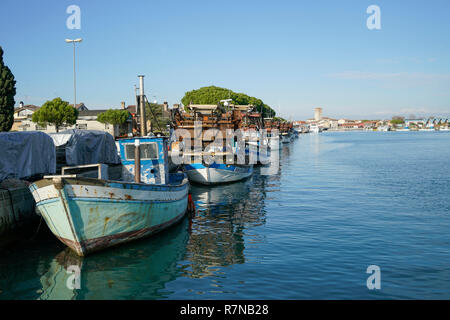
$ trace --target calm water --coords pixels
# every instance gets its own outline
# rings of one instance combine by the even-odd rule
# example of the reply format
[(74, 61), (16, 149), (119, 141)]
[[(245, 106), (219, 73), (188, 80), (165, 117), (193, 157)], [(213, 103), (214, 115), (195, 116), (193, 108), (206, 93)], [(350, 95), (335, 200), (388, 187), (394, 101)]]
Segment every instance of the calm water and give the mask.
[[(191, 220), (187, 219), (159, 236), (117, 247), (80, 260), (49, 234), (41, 233), (35, 241), (3, 251), (0, 258), (0, 299), (335, 299), (380, 299), (403, 298), (450, 299), (450, 134), (445, 132), (357, 132), (352, 133), (326, 133), (318, 135), (304, 135), (280, 151), (281, 161), (279, 174), (272, 176), (255, 175), (246, 182), (211, 188), (192, 186), (192, 193), (199, 210), (198, 215)], [(81, 265), (81, 290), (69, 290), (66, 286), (67, 277), (66, 268), (70, 265)], [(371, 292), (366, 286), (368, 265), (378, 265), (381, 269), (381, 290)]]

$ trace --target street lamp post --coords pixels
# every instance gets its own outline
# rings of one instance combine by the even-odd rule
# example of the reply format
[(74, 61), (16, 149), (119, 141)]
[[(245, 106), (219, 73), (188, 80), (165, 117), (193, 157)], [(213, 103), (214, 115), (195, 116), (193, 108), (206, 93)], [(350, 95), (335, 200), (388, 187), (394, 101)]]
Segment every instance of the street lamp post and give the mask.
[(80, 38), (72, 40), (70, 39), (65, 39), (65, 42), (68, 43), (73, 43), (73, 60), (74, 78), (74, 108), (76, 108), (76, 77), (75, 60), (75, 43), (79, 43), (82, 42), (82, 39)]

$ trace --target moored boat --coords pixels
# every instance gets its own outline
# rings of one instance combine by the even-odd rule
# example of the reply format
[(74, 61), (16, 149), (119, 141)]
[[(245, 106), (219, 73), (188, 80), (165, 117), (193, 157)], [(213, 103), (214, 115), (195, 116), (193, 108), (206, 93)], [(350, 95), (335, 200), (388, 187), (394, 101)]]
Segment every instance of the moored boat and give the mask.
[(270, 135), (272, 136), (268, 137), (269, 141), (268, 144), (270, 151), (273, 151), (280, 150), (280, 143), (281, 145), (280, 137), (277, 135)]
[(287, 133), (282, 133), (280, 136), (281, 142), (284, 144), (290, 143), (291, 141), (291, 139), (288, 133), (286, 132)]
[(253, 174), (253, 165), (220, 164), (214, 163), (209, 165), (202, 163), (196, 163), (194, 164), (185, 164), (184, 168), (187, 175), (192, 182), (198, 183), (207, 185), (227, 183), (239, 181), (245, 179), (249, 177)]
[[(177, 152), (183, 158), (175, 162), (182, 163), (183, 170), (187, 175), (189, 180), (195, 183), (210, 185), (239, 181), (247, 178), (253, 174), (253, 164), (256, 164), (260, 140), (257, 130), (260, 129), (261, 118), (259, 114), (252, 112), (254, 106), (229, 105), (227, 100), (223, 105), (190, 105), (186, 107), (191, 112), (185, 112), (179, 109), (174, 111), (172, 122), (172, 126), (175, 132), (186, 132), (188, 136), (182, 138), (188, 141), (187, 145), (195, 147), (189, 149), (184, 142)], [(179, 143), (177, 137), (172, 146), (172, 150)], [(232, 139), (225, 139), (230, 133), (235, 134)], [(211, 130), (204, 133), (203, 130)]]
[[(49, 176), (32, 184), (30, 188), (38, 208), (50, 229), (57, 238), (71, 248), (80, 256), (112, 246), (154, 234), (178, 222), (187, 213), (189, 184), (187, 177), (182, 173), (168, 174), (167, 139), (162, 137), (144, 137), (120, 140), (119, 143), (122, 165), (114, 166), (101, 165), (70, 167), (62, 168), (62, 176)], [(93, 172), (98, 172), (98, 177), (85, 177), (92, 176)], [(140, 155), (135, 161), (135, 154)], [(115, 175), (113, 179), (107, 179)]]
[(321, 132), (321, 128), (316, 124), (311, 124), (310, 127), (310, 132), (313, 133), (319, 133)]

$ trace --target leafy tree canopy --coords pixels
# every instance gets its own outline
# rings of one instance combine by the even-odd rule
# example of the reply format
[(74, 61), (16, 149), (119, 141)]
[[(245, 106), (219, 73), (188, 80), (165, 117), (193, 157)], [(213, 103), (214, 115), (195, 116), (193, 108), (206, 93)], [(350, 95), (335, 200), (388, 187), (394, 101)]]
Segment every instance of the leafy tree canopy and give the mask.
[(260, 99), (253, 97), (247, 95), (243, 93), (236, 93), (228, 89), (214, 86), (210, 86), (208, 87), (203, 87), (199, 89), (186, 92), (184, 96), (181, 101), (186, 106), (190, 104), (218, 104), (220, 100), (231, 99), (234, 104), (239, 105), (251, 105), (255, 106), (258, 111), (263, 113), (263, 117), (272, 117), (276, 114), (274, 110), (267, 105)]
[(273, 120), (281, 122), (289, 122), (287, 120), (281, 117), (274, 117)]
[(97, 118), (98, 121), (105, 124), (120, 125), (126, 122), (128, 119), (130, 115), (128, 111), (126, 110), (112, 109), (110, 109), (105, 112), (99, 114)]
[(405, 123), (404, 118), (405, 117), (398, 116), (394, 116), (390, 122), (392, 123), (390, 124), (401, 124)]
[(64, 101), (60, 98), (56, 98), (51, 101), (47, 101), (40, 109), (33, 113), (32, 121), (40, 125), (45, 126), (48, 124), (54, 125), (56, 127), (56, 131), (59, 132), (59, 128), (64, 125), (74, 125), (78, 117), (78, 111), (74, 108), (66, 101)]
[(12, 73), (8, 67), (4, 64), (3, 59), (3, 50), (0, 45), (0, 131), (9, 131), (13, 125), (14, 119), (14, 106), (15, 102), (14, 97), (16, 93), (16, 89), (15, 86), (16, 82)]

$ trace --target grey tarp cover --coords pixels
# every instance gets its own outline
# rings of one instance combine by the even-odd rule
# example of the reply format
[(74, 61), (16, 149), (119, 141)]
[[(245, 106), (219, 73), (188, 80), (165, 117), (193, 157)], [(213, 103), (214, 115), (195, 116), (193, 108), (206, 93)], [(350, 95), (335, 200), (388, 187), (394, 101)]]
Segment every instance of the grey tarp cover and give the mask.
[(56, 171), (56, 160), (55, 147), (52, 139), (46, 134), (42, 132), (0, 132), (0, 181), (9, 178), (19, 179), (29, 177), (40, 174), (54, 174)]
[(121, 162), (114, 139), (109, 133), (101, 131), (89, 130), (79, 130), (73, 129), (55, 133), (51, 133), (49, 134), (53, 140), (56, 147), (65, 145), (66, 159), (66, 163), (71, 166), (101, 163), (108, 164), (120, 164)]

